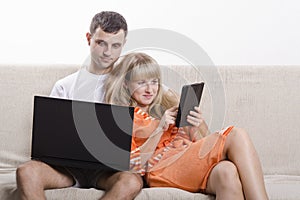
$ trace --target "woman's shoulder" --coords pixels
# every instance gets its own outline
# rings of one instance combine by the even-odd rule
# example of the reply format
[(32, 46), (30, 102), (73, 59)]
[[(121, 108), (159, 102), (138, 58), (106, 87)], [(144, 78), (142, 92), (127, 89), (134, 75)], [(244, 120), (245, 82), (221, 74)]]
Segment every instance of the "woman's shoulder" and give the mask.
[(144, 111), (140, 108), (139, 107), (135, 107), (134, 112), (134, 117), (139, 119), (148, 120), (154, 120), (156, 119), (148, 114), (148, 113)]

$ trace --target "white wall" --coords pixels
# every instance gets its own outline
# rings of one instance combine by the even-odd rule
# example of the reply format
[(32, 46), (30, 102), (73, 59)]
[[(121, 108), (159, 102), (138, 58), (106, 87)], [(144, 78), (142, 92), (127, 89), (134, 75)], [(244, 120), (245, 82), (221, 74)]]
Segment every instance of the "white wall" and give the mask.
[[(297, 0), (226, 0), (184, 0), (153, 0), (149, 1), (135, 0), (111, 0), (107, 1), (99, 0), (72, 1), (60, 0), (45, 1), (41, 0), (10, 0), (5, 2), (1, 1), (0, 6), (0, 22), (1, 26), (0, 39), (0, 63), (82, 63), (88, 54), (88, 47), (85, 40), (85, 34), (88, 30), (90, 21), (94, 14), (103, 10), (113, 10), (121, 13), (127, 20), (130, 30), (144, 28), (160, 28), (172, 30), (183, 34), (196, 42), (206, 51), (215, 64), (222, 65), (274, 65), (300, 65), (300, 30), (299, 26), (300, 16), (300, 6)], [(159, 52), (152, 52), (161, 64), (178, 64), (181, 60), (174, 56)]]

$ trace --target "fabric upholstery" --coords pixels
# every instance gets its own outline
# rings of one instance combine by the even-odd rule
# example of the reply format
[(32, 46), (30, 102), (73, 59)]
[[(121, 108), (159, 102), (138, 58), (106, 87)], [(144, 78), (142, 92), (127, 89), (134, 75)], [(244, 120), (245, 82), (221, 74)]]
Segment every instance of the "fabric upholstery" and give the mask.
[[(229, 66), (209, 67), (177, 66), (163, 66), (163, 76), (164, 84), (178, 92), (183, 84), (202, 81), (206, 83), (201, 106), (205, 117), (212, 131), (231, 125), (243, 128), (248, 132), (259, 154), (265, 176), (266, 187), (270, 199), (300, 199), (300, 152), (298, 147), (300, 143), (300, 133), (299, 129), (300, 115), (300, 66)], [(33, 95), (48, 95), (57, 80), (77, 70), (80, 65), (56, 65), (0, 65), (0, 90), (1, 94), (0, 105), (0, 199), (13, 199), (17, 198), (15, 174), (15, 170), (18, 165), (30, 159), (33, 101)], [(215, 199), (211, 195), (195, 194), (172, 188), (148, 188), (143, 190), (136, 199), (140, 200), (147, 199)], [(102, 195), (103, 191), (88, 189), (67, 188), (56, 190), (46, 190), (47, 199), (97, 199)], [(219, 85), (224, 93), (224, 101), (213, 101), (212, 97), (218, 96), (213, 85)], [(214, 119), (222, 119), (220, 124), (214, 123)], [(215, 117), (212, 113), (219, 115)]]

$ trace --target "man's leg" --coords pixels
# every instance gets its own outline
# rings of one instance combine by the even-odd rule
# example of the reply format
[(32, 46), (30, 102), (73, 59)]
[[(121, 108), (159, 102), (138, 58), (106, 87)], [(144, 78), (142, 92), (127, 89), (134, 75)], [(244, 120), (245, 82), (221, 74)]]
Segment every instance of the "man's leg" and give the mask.
[(216, 165), (212, 170), (209, 176), (207, 186), (206, 192), (209, 194), (212, 194), (216, 195), (216, 200), (220, 199), (225, 200), (244, 200), (243, 189), (242, 191), (242, 186), (236, 166), (231, 162), (229, 161), (222, 161)]
[(106, 191), (104, 195), (101, 198), (101, 200), (131, 200), (135, 198), (139, 193), (143, 187), (143, 184), (142, 177), (138, 174), (127, 172), (115, 172), (113, 173), (107, 174), (100, 177), (97, 183), (97, 188), (102, 189)]
[(18, 191), (20, 195), (20, 199), (25, 200), (39, 200), (46, 199), (44, 191), (45, 189), (49, 189), (69, 187), (74, 184), (73, 178), (68, 174), (61, 171), (56, 170), (50, 166), (42, 162), (38, 161), (34, 161), (32, 160), (19, 166), (16, 172), (17, 183)]

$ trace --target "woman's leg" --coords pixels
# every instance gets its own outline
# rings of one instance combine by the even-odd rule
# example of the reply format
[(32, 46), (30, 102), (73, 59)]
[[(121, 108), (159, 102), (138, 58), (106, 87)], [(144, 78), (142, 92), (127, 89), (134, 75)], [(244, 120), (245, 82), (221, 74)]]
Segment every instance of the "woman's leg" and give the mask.
[(244, 200), (244, 198), (242, 186), (236, 166), (231, 162), (229, 161), (222, 161), (216, 165), (212, 170), (209, 176), (206, 191), (206, 193), (216, 195), (216, 200), (220, 199), (225, 200)]
[(252, 142), (250, 138), (246, 132), (242, 129), (237, 128), (233, 128), (233, 129), (228, 135), (225, 143), (223, 155), (223, 159), (228, 159), (234, 163), (237, 168), (241, 181), (246, 200), (256, 200), (258, 199), (263, 200), (268, 199), (264, 183), (263, 174), (261, 166), (258, 155)]

